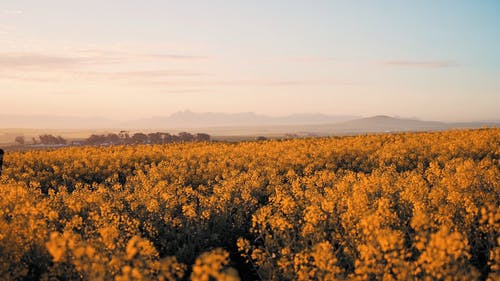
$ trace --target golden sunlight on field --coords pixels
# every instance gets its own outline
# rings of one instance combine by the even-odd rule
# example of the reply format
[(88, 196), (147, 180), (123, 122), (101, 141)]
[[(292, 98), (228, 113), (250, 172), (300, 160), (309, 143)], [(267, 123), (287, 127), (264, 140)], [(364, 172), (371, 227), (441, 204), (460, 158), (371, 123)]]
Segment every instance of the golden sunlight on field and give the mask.
[(500, 170), (500, 128), (426, 133), (413, 133), (232, 143), (180, 143), (164, 145), (135, 145), (100, 147), (72, 147), (49, 151), (6, 152), (0, 186), (0, 275), (3, 280), (260, 280), (500, 280)]

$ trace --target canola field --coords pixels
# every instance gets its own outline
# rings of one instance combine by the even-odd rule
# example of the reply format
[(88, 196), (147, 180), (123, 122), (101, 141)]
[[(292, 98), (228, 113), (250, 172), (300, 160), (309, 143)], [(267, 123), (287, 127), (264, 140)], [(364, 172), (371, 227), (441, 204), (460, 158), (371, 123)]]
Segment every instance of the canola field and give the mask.
[(435, 133), (409, 133), (231, 143), (183, 143), (163, 145), (133, 145), (102, 147), (71, 147), (49, 151), (9, 152), (5, 154), (3, 174), (0, 180), (0, 280), (359, 280), (500, 280), (500, 129), (491, 128), (476, 130), (458, 130)]

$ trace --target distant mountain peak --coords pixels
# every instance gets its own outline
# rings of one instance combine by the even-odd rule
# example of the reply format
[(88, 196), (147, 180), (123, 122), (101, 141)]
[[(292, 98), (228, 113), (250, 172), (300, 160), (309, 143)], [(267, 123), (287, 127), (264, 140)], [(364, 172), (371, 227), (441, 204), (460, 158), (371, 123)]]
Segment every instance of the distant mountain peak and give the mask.
[(136, 128), (144, 127), (155, 128), (192, 128), (215, 127), (234, 127), (257, 126), (295, 125), (316, 124), (328, 124), (341, 122), (358, 118), (357, 116), (340, 115), (312, 114), (293, 114), (285, 116), (269, 116), (252, 112), (229, 113), (203, 112), (198, 113), (188, 110), (184, 110), (165, 116), (156, 116), (152, 118), (146, 118), (129, 122), (129, 125)]
[(370, 118), (375, 119), (400, 119), (398, 118), (393, 117), (386, 115), (376, 115), (372, 117), (368, 117)]

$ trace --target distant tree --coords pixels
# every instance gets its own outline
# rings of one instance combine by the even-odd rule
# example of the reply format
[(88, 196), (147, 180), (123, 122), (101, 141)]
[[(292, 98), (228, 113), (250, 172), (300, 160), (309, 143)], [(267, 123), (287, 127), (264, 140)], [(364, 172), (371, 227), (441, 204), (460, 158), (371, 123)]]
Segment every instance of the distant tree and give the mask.
[(179, 141), (184, 142), (189, 142), (194, 141), (195, 138), (194, 135), (191, 134), (187, 132), (182, 132), (178, 134), (179, 140)]
[(135, 133), (131, 138), (132, 142), (137, 144), (146, 143), (148, 142), (148, 136), (146, 134), (142, 133)]
[(106, 141), (106, 137), (105, 135), (101, 135), (93, 134), (86, 140), (88, 144), (94, 145), (98, 145), (104, 143)]
[(40, 135), (39, 138), (41, 144), (53, 144), (51, 143), (52, 141), (52, 137), (54, 136), (50, 135)]
[(267, 138), (263, 136), (259, 136), (255, 139), (259, 141), (267, 140)]
[(148, 134), (148, 136), (150, 143), (159, 144), (163, 143), (163, 133), (157, 132), (156, 133), (152, 133)]
[(32, 141), (34, 145), (38, 144), (38, 142), (35, 137), (32, 137)]
[(161, 133), (161, 138), (163, 143), (168, 143), (172, 142), (172, 135), (168, 133)]
[(39, 135), (40, 142), (41, 144), (48, 145), (66, 144), (67, 142), (65, 139), (60, 136), (57, 136), (57, 137), (50, 134)]
[(53, 135), (48, 135), (47, 134), (43, 135), (40, 135), (39, 138), (41, 144), (50, 145), (48, 144), (53, 144), (53, 142), (55, 137), (51, 136)]
[(172, 137), (172, 142), (180, 142), (182, 141), (179, 135), (177, 135), (173, 134)]
[(18, 136), (16, 137), (15, 138), (15, 142), (21, 144), (19, 145), (24, 145), (25, 143), (25, 137), (23, 136)]
[(207, 142), (210, 141), (211, 137), (209, 134), (203, 133), (197, 133), (195, 137), (196, 141), (203, 141)]
[(64, 137), (58, 136), (57, 137), (57, 144), (67, 144), (67, 143), (66, 139), (62, 138)]
[(172, 135), (169, 133), (163, 133), (163, 142), (166, 143), (171, 143), (175, 141), (175, 137), (177, 136)]
[(121, 139), (120, 141), (120, 136), (114, 133), (111, 133), (106, 136), (106, 142), (110, 143), (111, 144), (116, 144), (120, 143)]
[(123, 130), (121, 131), (120, 131), (118, 135), (119, 135), (119, 136), (123, 141), (123, 142), (127, 143), (130, 137), (129, 132), (124, 130)]

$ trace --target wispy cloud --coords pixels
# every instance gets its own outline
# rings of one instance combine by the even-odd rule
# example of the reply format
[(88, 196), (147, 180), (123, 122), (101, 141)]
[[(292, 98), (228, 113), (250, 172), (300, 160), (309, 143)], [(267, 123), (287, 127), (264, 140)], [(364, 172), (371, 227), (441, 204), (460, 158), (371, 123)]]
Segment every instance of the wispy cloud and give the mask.
[(5, 72), (0, 72), (0, 81), (3, 80), (12, 80), (26, 82), (43, 82), (50, 83), (61, 80), (60, 77), (49, 77), (40, 75), (36, 75), (18, 74), (14, 74), (7, 72), (9, 71), (3, 71)]
[(148, 61), (152, 60), (157, 61), (170, 61), (174, 60), (176, 61), (185, 60), (189, 61), (198, 60), (206, 60), (210, 58), (207, 56), (197, 55), (178, 53), (174, 52), (164, 53), (155, 53), (133, 52), (120, 51), (116, 50), (92, 49), (79, 49), (74, 52), (80, 55), (98, 57), (107, 57), (120, 58), (124, 61), (137, 60), (144, 60)]
[(175, 80), (185, 78), (189, 78), (207, 76), (210, 74), (200, 72), (180, 70), (146, 70), (144, 71), (134, 71), (112, 72), (84, 72), (80, 71), (70, 72), (66, 74), (76, 77), (87, 79), (97, 80), (101, 80), (131, 83), (137, 83), (152, 84)]
[(337, 61), (337, 59), (332, 57), (311, 56), (310, 56), (306, 56), (302, 57), (294, 57), (286, 58), (286, 60), (290, 62), (307, 63), (315, 63), (332, 62)]
[(22, 68), (58, 68), (74, 66), (82, 62), (81, 58), (75, 58), (59, 56), (48, 55), (32, 53), (4, 53), (0, 55), (0, 70), (5, 69), (10, 69), (10, 70)]
[(22, 10), (12, 9), (4, 9), (0, 11), (0, 14), (11, 15), (18, 15), (23, 14), (23, 11)]
[(84, 93), (75, 91), (51, 91), (53, 92), (48, 92), (47, 94), (55, 96), (73, 96), (84, 95)]
[(143, 55), (138, 55), (138, 57), (154, 59), (167, 60), (205, 60), (210, 58), (207, 56), (184, 55), (182, 54), (141, 54)]
[(333, 79), (329, 80), (292, 80), (294, 79), (286, 80), (277, 80), (271, 79), (269, 80), (259, 80), (255, 81), (257, 85), (270, 86), (276, 87), (289, 86), (313, 85), (333, 85), (348, 84), (348, 82), (346, 81), (337, 80)]
[(77, 71), (71, 69), (52, 73), (42, 72), (19, 72), (13, 73), (6, 70), (0, 71), (0, 80), (15, 80), (29, 82), (46, 82), (48, 83), (65, 80), (82, 80), (86, 81), (90, 80), (97, 81), (103, 81), (128, 82), (150, 84), (165, 82), (174, 79), (193, 77), (207, 76), (208, 74), (200, 72), (192, 72), (177, 70), (160, 70), (142, 71), (120, 72), (103, 72), (81, 71)]
[(11, 32), (13, 28), (11, 26), (5, 25), (0, 24), (0, 34), (7, 34)]
[(156, 93), (163, 94), (167, 93), (170, 94), (180, 94), (187, 93), (185, 94), (194, 93), (210, 92), (210, 90), (202, 88), (186, 88), (184, 89), (165, 89), (154, 92)]
[(69, 54), (67, 55), (55, 55), (47, 53), (26, 52), (24, 53), (0, 53), (0, 70), (38, 70), (50, 71), (65, 70), (78, 67), (112, 64), (120, 63), (122, 60), (117, 57), (79, 56)]
[(319, 56), (300, 56), (296, 57), (288, 57), (268, 58), (264, 58), (263, 61), (268, 62), (278, 62), (283, 63), (281, 62), (294, 63), (322, 63), (333, 62), (338, 61), (338, 59), (333, 57)]
[(145, 71), (135, 71), (125, 72), (103, 73), (93, 73), (97, 75), (102, 75), (119, 78), (131, 78), (135, 77), (146, 78), (156, 78), (179, 77), (205, 76), (209, 74), (206, 73), (176, 70), (149, 70)]
[(421, 60), (388, 60), (377, 63), (384, 66), (393, 67), (401, 67), (424, 68), (433, 69), (440, 68), (444, 68), (457, 67), (460, 65), (456, 61), (452, 60), (427, 60), (429, 61)]
[[(237, 77), (227, 78), (217, 75), (217, 69), (214, 69), (215, 73), (208, 73), (213, 70), (209, 66), (214, 62), (207, 62), (211, 57), (201, 55), (170, 52), (161, 53), (155, 50), (150, 53), (139, 50), (118, 50), (110, 48), (72, 48), (68, 49), (62, 49), (58, 52), (31, 51), (19, 52), (0, 52), (0, 80), (15, 80), (39, 83), (46, 83), (66, 81), (85, 83), (91, 81), (117, 86), (139, 86), (147, 88), (164, 89), (172, 91), (197, 91), (201, 88), (205, 90), (220, 87), (291, 87), (327, 85), (352, 85), (356, 82), (325, 77), (308, 79), (299, 77), (294, 78), (290, 77), (276, 78), (272, 76), (259, 78), (245, 77)], [(285, 60), (300, 62), (331, 61), (335, 59), (326, 57), (293, 57)]]
[(243, 86), (286, 87), (298, 86), (307, 85), (309, 86), (314, 85), (353, 85), (357, 83), (351, 81), (333, 80), (335, 79), (327, 80), (298, 80), (291, 79), (287, 80), (269, 79), (241, 79), (239, 80), (195, 80), (173, 81), (164, 81), (156, 83), (157, 85), (170, 86), (191, 86), (189, 87), (198, 86), (204, 87), (211, 86), (221, 86), (234, 87)]
[[(204, 56), (187, 55), (179, 54), (144, 54), (126, 53), (102, 50), (98, 51), (94, 50), (90, 51), (80, 51), (66, 53), (63, 55), (55, 55), (47, 53), (28, 52), (20, 53), (0, 53), (0, 70), (5, 69), (15, 70), (16, 69), (23, 69), (45, 70), (49, 71), (79, 67), (94, 67), (112, 64), (143, 63), (157, 62), (174, 60), (179, 61), (186, 60), (190, 61), (195, 60), (203, 60), (209, 58)], [(164, 72), (150, 72), (149, 75), (168, 75)]]

